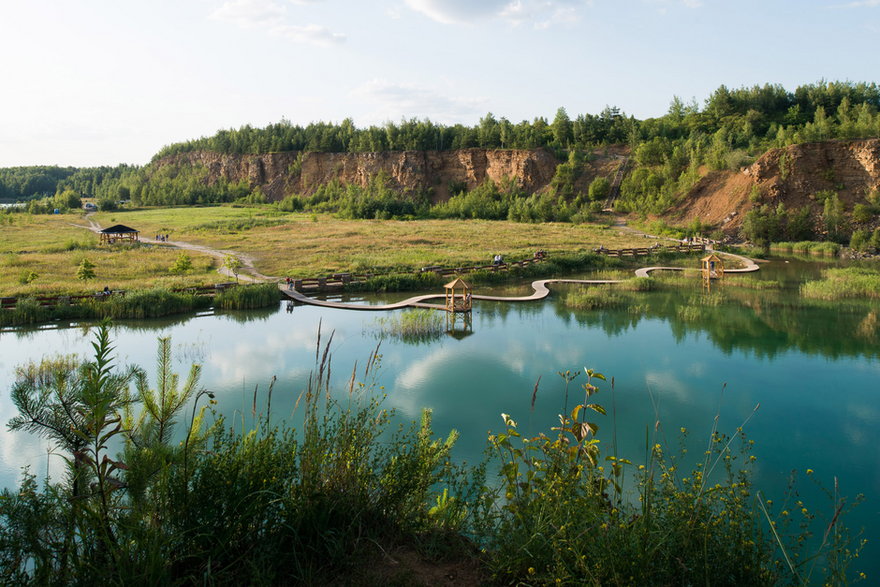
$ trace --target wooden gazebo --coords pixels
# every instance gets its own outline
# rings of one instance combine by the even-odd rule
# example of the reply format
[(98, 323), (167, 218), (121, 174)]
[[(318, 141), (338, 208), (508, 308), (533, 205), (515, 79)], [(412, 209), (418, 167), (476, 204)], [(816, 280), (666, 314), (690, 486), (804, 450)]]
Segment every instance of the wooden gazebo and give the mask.
[(115, 225), (104, 229), (99, 232), (100, 236), (100, 243), (103, 244), (105, 243), (112, 244), (118, 241), (133, 243), (139, 241), (139, 231), (121, 224), (119, 225)]
[(445, 310), (452, 313), (459, 312), (470, 312), (472, 308), (471, 288), (465, 281), (458, 277), (445, 285), (446, 299)]
[(719, 256), (713, 253), (701, 259), (701, 268), (702, 280), (704, 288), (710, 289), (711, 280), (722, 280), (724, 273), (724, 266), (723, 261)]

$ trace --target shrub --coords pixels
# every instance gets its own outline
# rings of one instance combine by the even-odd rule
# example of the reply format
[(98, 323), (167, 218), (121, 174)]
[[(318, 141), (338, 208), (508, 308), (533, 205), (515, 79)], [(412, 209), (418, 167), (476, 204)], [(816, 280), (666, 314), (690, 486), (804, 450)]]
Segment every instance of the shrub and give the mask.
[(177, 257), (169, 272), (175, 274), (183, 274), (189, 272), (192, 268), (192, 261), (189, 255), (184, 252), (180, 252)]
[(95, 278), (96, 275), (94, 269), (95, 265), (85, 258), (79, 263), (76, 273), (76, 277), (81, 280), (86, 281)]
[(600, 201), (606, 199), (610, 192), (611, 184), (607, 177), (601, 176), (597, 176), (590, 184), (588, 190), (588, 195), (591, 201)]

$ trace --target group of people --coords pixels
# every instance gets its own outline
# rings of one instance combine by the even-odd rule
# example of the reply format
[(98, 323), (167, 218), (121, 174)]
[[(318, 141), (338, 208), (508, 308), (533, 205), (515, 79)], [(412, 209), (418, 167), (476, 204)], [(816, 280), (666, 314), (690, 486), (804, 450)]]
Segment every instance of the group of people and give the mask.
[(292, 290), (293, 288), (293, 281), (290, 276), (286, 277), (285, 281), (288, 290)]
[(162, 242), (167, 242), (170, 235), (168, 234), (156, 234), (155, 240)]
[(493, 263), (492, 264), (496, 266), (503, 264), (503, 260), (502, 255), (498, 254), (496, 254), (493, 259)]

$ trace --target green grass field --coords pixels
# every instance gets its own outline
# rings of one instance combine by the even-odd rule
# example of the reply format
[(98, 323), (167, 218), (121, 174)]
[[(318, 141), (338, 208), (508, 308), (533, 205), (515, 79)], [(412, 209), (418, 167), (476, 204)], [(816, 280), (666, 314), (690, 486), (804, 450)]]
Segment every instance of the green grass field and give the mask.
[[(216, 206), (100, 212), (93, 217), (104, 227), (120, 223), (140, 230), (142, 237), (151, 238), (158, 233), (170, 234), (170, 239), (243, 254), (252, 260), (256, 269), (265, 275), (311, 277), (342, 271), (363, 272), (411, 271), (427, 265), (451, 266), (489, 263), (496, 253), (511, 261), (530, 257), (540, 248), (552, 255), (590, 250), (602, 245), (608, 248), (644, 246), (644, 239), (602, 225), (555, 223), (536, 224), (475, 220), (341, 220), (331, 216), (281, 212), (269, 207)], [(169, 273), (180, 251), (171, 247), (146, 245), (135, 247), (99, 245), (95, 234), (84, 228), (88, 223), (82, 214), (39, 216), (13, 214), (11, 224), (0, 225), (0, 296), (15, 296), (34, 293), (93, 291), (107, 285), (114, 289), (128, 289), (161, 285), (168, 287), (213, 283), (223, 279), (215, 271), (219, 261), (205, 254), (189, 252), (194, 268), (184, 276)], [(77, 266), (84, 257), (96, 265), (96, 279), (84, 282), (75, 278)], [(28, 283), (24, 282), (31, 271), (37, 276)]]

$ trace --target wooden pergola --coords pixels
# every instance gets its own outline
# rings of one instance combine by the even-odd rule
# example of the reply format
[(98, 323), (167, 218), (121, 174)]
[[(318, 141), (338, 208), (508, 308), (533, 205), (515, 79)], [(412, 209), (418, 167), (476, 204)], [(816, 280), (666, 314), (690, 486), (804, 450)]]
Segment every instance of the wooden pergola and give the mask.
[(710, 289), (710, 284), (712, 279), (722, 280), (724, 273), (724, 265), (722, 259), (713, 253), (701, 259), (701, 271), (703, 284), (706, 289)]
[(103, 229), (99, 232), (100, 236), (100, 243), (114, 244), (115, 242), (120, 241), (132, 243), (139, 241), (139, 231), (130, 227), (123, 225), (113, 225), (115, 226)]
[(452, 313), (459, 312), (470, 312), (472, 308), (471, 288), (465, 281), (458, 277), (445, 285), (446, 299), (445, 310)]

